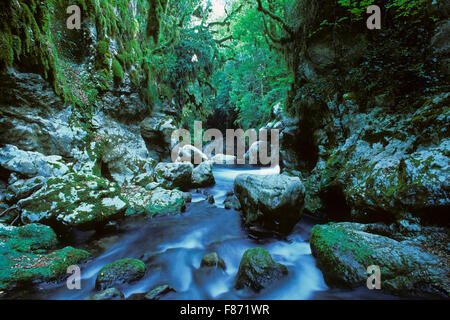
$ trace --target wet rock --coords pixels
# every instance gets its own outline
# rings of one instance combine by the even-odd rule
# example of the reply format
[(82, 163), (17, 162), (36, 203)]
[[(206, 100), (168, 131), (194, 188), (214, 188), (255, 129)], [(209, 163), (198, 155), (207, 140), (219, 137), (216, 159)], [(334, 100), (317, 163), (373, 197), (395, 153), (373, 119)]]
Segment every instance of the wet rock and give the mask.
[(317, 225), (312, 230), (310, 242), (312, 252), (316, 259), (318, 267), (322, 270), (326, 282), (332, 286), (352, 288), (366, 285), (368, 276), (366, 272), (368, 266), (375, 265), (380, 266), (382, 279), (381, 288), (389, 292), (402, 295), (436, 296), (449, 297), (450, 293), (450, 286), (446, 274), (448, 274), (446, 259), (436, 256), (424, 251), (421, 247), (405, 241), (397, 241), (391, 238), (377, 234), (369, 233), (370, 229), (365, 225), (354, 223), (335, 223), (326, 225)]
[(31, 224), (21, 227), (6, 226), (0, 223), (0, 290), (4, 290), (9, 291), (20, 285), (30, 285), (37, 281), (53, 281), (65, 275), (69, 266), (80, 263), (87, 259), (90, 254), (84, 250), (80, 250), (68, 247), (54, 251), (51, 250), (58, 244), (56, 235), (50, 227), (37, 224)]
[(95, 300), (99, 301), (106, 300), (123, 300), (125, 299), (124, 295), (121, 291), (116, 288), (110, 288), (91, 296), (85, 299), (86, 300)]
[(81, 230), (91, 230), (103, 225), (110, 221), (118, 218), (124, 214), (127, 204), (121, 196), (119, 186), (105, 179), (89, 175), (69, 174), (62, 177), (51, 178), (46, 181), (45, 185), (31, 196), (18, 202), (18, 206), (22, 211), (22, 221), (25, 223), (31, 223), (38, 222), (66, 228), (71, 227), (75, 227)]
[(192, 181), (192, 187), (196, 188), (201, 187), (206, 187), (211, 186), (215, 184), (215, 181), (213, 173), (213, 167), (212, 162), (207, 161), (200, 164), (200, 165), (193, 169), (191, 181)]
[(220, 268), (224, 270), (226, 269), (226, 267), (225, 263), (221, 257), (215, 252), (207, 254), (202, 258), (201, 262), (200, 267), (209, 267)]
[(7, 145), (0, 149), (0, 167), (8, 171), (17, 173), (23, 176), (28, 177), (41, 176), (46, 177), (63, 175), (69, 171), (69, 169), (61, 160), (63, 159), (59, 156), (45, 156), (37, 152), (30, 152), (21, 150), (12, 145)]
[(129, 283), (136, 281), (142, 278), (146, 271), (146, 266), (142, 261), (137, 259), (125, 258), (114, 262), (103, 267), (97, 276), (96, 283), (96, 290), (103, 290), (106, 288), (111, 287), (118, 284)]
[(241, 205), (243, 212), (246, 226), (258, 226), (267, 229), (285, 233), (290, 232), (294, 226), (301, 218), (303, 209), (304, 201), (305, 189), (302, 183), (298, 177), (291, 177), (284, 175), (252, 175), (244, 174), (236, 177), (234, 184), (234, 191)]
[(175, 292), (177, 291), (168, 285), (162, 285), (155, 288), (148, 292), (144, 295), (144, 300), (158, 300), (162, 298), (165, 295), (171, 292)]
[(239, 290), (245, 288), (250, 288), (255, 291), (259, 291), (268, 287), (269, 287), (277, 281), (288, 274), (287, 268), (283, 265), (274, 261), (268, 251), (262, 248), (253, 248), (247, 250), (244, 254), (241, 260), (235, 284), (235, 288)]
[(213, 195), (210, 194), (209, 196), (208, 194), (206, 199), (209, 204), (213, 204), (215, 203), (215, 199)]
[(228, 195), (224, 201), (224, 208), (228, 210), (231, 209), (237, 210), (237, 211), (241, 210), (241, 205), (238, 198), (233, 193), (230, 195)]
[(191, 180), (193, 169), (193, 165), (190, 163), (159, 163), (155, 169), (155, 175), (156, 179), (161, 185), (163, 187), (167, 189), (171, 189), (180, 188), (185, 189), (189, 188), (191, 184)]

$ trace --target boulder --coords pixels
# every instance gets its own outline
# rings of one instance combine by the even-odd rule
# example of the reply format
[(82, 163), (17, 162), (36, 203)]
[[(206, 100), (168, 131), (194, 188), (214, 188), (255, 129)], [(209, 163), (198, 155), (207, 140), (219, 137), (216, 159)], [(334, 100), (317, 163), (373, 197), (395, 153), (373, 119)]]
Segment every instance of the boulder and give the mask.
[(193, 169), (193, 165), (190, 163), (159, 163), (155, 169), (155, 177), (158, 183), (163, 187), (167, 189), (173, 189), (178, 188), (185, 189), (189, 188), (191, 184), (191, 180)]
[(450, 294), (450, 287), (447, 276), (448, 272), (446, 259), (426, 252), (419, 246), (409, 241), (398, 241), (386, 236), (376, 233), (385, 233), (382, 229), (355, 223), (333, 223), (326, 225), (317, 225), (312, 230), (310, 242), (312, 252), (317, 262), (318, 267), (322, 270), (325, 280), (330, 286), (351, 288), (366, 286), (368, 276), (366, 272), (368, 267), (374, 265), (379, 266), (381, 273), (381, 286), (382, 290), (401, 295), (437, 296), (449, 298)]
[(208, 161), (208, 158), (202, 151), (191, 145), (184, 145), (183, 147), (179, 149), (178, 153), (178, 157), (176, 162), (190, 162), (195, 165), (197, 165), (204, 161)]
[(98, 301), (109, 300), (123, 300), (125, 299), (124, 295), (121, 291), (116, 288), (110, 288), (91, 296), (85, 299), (86, 300), (94, 300)]
[(229, 195), (228, 195), (224, 201), (224, 208), (228, 210), (231, 209), (237, 210), (237, 211), (241, 210), (241, 206), (238, 198), (233, 194)]
[(38, 224), (31, 224), (20, 227), (6, 226), (0, 223), (0, 291), (9, 291), (18, 286), (29, 285), (38, 281), (54, 281), (67, 274), (67, 268), (72, 265), (81, 263), (88, 258), (90, 254), (84, 250), (80, 250), (68, 247), (54, 251), (52, 250), (58, 245), (57, 236), (50, 227)]
[(273, 175), (256, 175), (244, 174), (236, 177), (234, 184), (234, 191), (241, 205), (243, 211), (245, 224), (249, 227), (256, 227), (283, 233), (288, 233), (301, 218), (304, 204), (305, 189), (302, 183), (298, 177), (291, 177), (284, 175), (277, 174)]
[(200, 165), (193, 169), (191, 181), (194, 188), (205, 187), (211, 186), (215, 184), (215, 179), (213, 173), (213, 166), (212, 162), (208, 161), (200, 164)]
[(88, 230), (103, 226), (108, 222), (116, 219), (123, 215), (126, 209), (127, 205), (126, 201), (120, 196), (120, 188), (118, 185), (100, 177), (89, 175), (81, 175), (73, 173), (61, 177), (57, 177), (48, 179), (43, 187), (28, 198), (22, 200), (17, 203), (22, 212), (22, 221), (25, 223), (31, 223), (38, 222), (64, 228), (75, 227), (81, 230)]
[(201, 268), (205, 267), (220, 268), (224, 270), (226, 269), (226, 267), (225, 263), (221, 257), (215, 252), (207, 254), (202, 258), (200, 266)]
[(63, 175), (69, 171), (69, 169), (61, 160), (63, 159), (59, 156), (44, 156), (43, 154), (36, 152), (23, 151), (12, 145), (7, 145), (0, 149), (0, 167), (10, 172), (14, 172), (26, 177), (30, 177), (41, 176), (46, 177)]
[(104, 266), (97, 275), (96, 282), (95, 286), (97, 290), (103, 290), (111, 287), (118, 284), (129, 283), (136, 281), (142, 278), (146, 271), (146, 267), (143, 261), (137, 259), (125, 258)]
[(225, 164), (229, 165), (236, 164), (237, 158), (236, 160), (236, 156), (220, 154), (216, 154), (215, 156), (211, 158), (211, 160), (213, 163), (214, 164)]
[(158, 187), (152, 190), (148, 190), (138, 186), (130, 186), (132, 185), (122, 188), (122, 196), (129, 202), (129, 207), (127, 210), (127, 215), (136, 214), (159, 215), (176, 214), (184, 211), (187, 200), (189, 200), (186, 193), (176, 190), (169, 190)]
[(234, 287), (239, 290), (245, 288), (249, 288), (257, 292), (270, 286), (288, 274), (287, 268), (283, 265), (274, 261), (268, 251), (262, 248), (253, 248), (245, 251), (240, 263), (238, 272)]
[(171, 292), (175, 292), (177, 291), (168, 285), (161, 285), (151, 290), (144, 295), (144, 300), (158, 300), (164, 296), (165, 295)]

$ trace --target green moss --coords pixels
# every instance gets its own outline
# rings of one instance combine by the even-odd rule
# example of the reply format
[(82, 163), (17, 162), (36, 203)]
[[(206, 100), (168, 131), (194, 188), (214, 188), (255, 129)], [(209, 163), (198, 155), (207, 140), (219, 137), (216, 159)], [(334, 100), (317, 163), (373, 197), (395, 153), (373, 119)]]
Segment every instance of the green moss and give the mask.
[(115, 58), (112, 63), (112, 69), (115, 82), (120, 84), (121, 83), (123, 82), (124, 74), (124, 72), (122, 67), (120, 63)]

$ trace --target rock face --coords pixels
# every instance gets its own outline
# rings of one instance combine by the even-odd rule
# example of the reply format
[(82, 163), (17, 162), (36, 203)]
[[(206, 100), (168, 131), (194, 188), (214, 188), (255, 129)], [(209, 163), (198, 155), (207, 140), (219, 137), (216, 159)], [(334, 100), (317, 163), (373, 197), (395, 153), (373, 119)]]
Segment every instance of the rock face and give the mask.
[(221, 257), (215, 252), (214, 252), (206, 255), (202, 258), (200, 267), (209, 267), (220, 268), (224, 270), (226, 269), (226, 267), (225, 263)]
[(56, 280), (60, 277), (66, 275), (67, 269), (70, 265), (81, 263), (89, 257), (89, 253), (85, 251), (67, 247), (55, 251), (51, 251), (58, 243), (56, 235), (50, 227), (37, 224), (31, 224), (21, 227), (7, 227), (0, 223), (0, 291), (8, 291), (13, 289), (17, 286), (26, 285), (30, 285), (36, 281), (49, 281)]
[(33, 193), (43, 187), (47, 179), (40, 176), (38, 176), (33, 178), (25, 180), (21, 179), (9, 185), (5, 193), (5, 200), (8, 202), (14, 203), (21, 199), (27, 198)]
[(191, 180), (193, 169), (193, 165), (190, 163), (159, 163), (155, 169), (155, 175), (156, 179), (161, 185), (163, 187), (167, 189), (171, 189), (180, 188), (185, 189), (189, 188), (191, 184)]
[(110, 288), (91, 296), (85, 299), (86, 300), (94, 300), (98, 301), (109, 300), (123, 300), (125, 299), (124, 295), (121, 291), (116, 288)]
[(336, 223), (327, 225), (318, 225), (313, 228), (310, 241), (312, 252), (316, 258), (318, 267), (322, 270), (326, 281), (329, 285), (352, 288), (366, 285), (368, 276), (366, 272), (368, 266), (377, 265), (381, 270), (381, 288), (391, 293), (406, 295), (433, 296), (450, 297), (450, 283), (448, 277), (448, 268), (446, 259), (426, 252), (416, 244), (409, 241), (400, 241), (375, 233), (382, 233), (379, 228), (374, 228), (369, 225), (365, 225), (353, 223)]
[(103, 290), (118, 284), (129, 283), (141, 279), (144, 275), (146, 271), (146, 267), (144, 263), (137, 259), (126, 258), (114, 262), (103, 267), (97, 276), (96, 283), (96, 290)]
[(252, 175), (244, 174), (236, 177), (234, 184), (234, 190), (236, 195), (240, 202), (244, 215), (245, 224), (250, 227), (258, 227), (283, 233), (290, 232), (295, 224), (299, 221), (302, 215), (305, 189), (302, 183), (298, 177), (291, 177), (284, 175)]
[(157, 114), (143, 120), (140, 125), (141, 130), (141, 134), (145, 141), (147, 145), (149, 150), (153, 150), (151, 156), (157, 160), (162, 161), (170, 158), (171, 148), (174, 147), (174, 142), (173, 144), (171, 138), (172, 132), (177, 129), (174, 124), (173, 117), (160, 115), (159, 117)]
[(45, 156), (37, 152), (29, 152), (18, 149), (16, 146), (10, 145), (6, 145), (5, 147), (0, 149), (0, 167), (8, 171), (17, 173), (23, 176), (28, 177), (41, 176), (46, 177), (63, 175), (69, 171), (69, 169), (61, 160), (63, 159), (59, 156)]
[(85, 134), (80, 130), (69, 126), (69, 119), (72, 112), (71, 108), (64, 109), (64, 104), (61, 98), (56, 95), (50, 84), (39, 75), (31, 73), (22, 73), (12, 69), (2, 70), (0, 77), (0, 91), (9, 93), (0, 96), (0, 125), (2, 129), (0, 133), (0, 144), (12, 144), (23, 150), (34, 151), (44, 154), (51, 155), (72, 156), (73, 143), (79, 143)]
[(207, 161), (200, 164), (200, 165), (193, 169), (192, 174), (191, 183), (192, 181), (192, 187), (196, 188), (203, 187), (207, 187), (215, 184), (215, 181), (213, 173), (213, 166), (212, 162)]
[(31, 223), (38, 222), (53, 225), (59, 227), (74, 227), (84, 230), (94, 229), (105, 224), (109, 221), (113, 220), (123, 215), (128, 205), (121, 196), (119, 186), (105, 179), (94, 176), (74, 174), (69, 174), (62, 177), (51, 178), (46, 181), (45, 186), (28, 198), (19, 201), (18, 205), (22, 212), (22, 221), (25, 223)]
[(154, 216), (159, 215), (176, 214), (184, 211), (187, 200), (187, 196), (186, 193), (176, 190), (168, 190), (158, 187), (150, 190), (137, 186), (129, 186), (122, 189), (122, 196), (129, 202), (129, 207), (127, 210), (127, 215), (136, 214), (142, 214), (142, 213)]
[(250, 288), (257, 292), (268, 287), (288, 274), (287, 268), (283, 265), (275, 262), (267, 250), (262, 248), (253, 248), (247, 250), (244, 254), (240, 263), (238, 272), (234, 287), (239, 290), (246, 288)]

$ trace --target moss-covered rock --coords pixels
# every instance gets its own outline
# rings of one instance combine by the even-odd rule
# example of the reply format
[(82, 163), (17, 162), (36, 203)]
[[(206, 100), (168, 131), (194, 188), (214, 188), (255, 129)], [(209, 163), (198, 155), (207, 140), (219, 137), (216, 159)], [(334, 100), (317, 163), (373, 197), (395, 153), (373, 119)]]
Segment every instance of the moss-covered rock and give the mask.
[(150, 216), (160, 215), (177, 214), (185, 210), (187, 198), (187, 194), (178, 190), (169, 190), (158, 187), (150, 190), (137, 186), (128, 186), (122, 189), (122, 196), (130, 203), (126, 213), (128, 215), (143, 214), (152, 215)]
[(175, 292), (177, 291), (168, 285), (161, 285), (151, 290), (145, 294), (144, 299), (147, 300), (158, 300), (162, 298), (165, 295), (171, 292)]
[(74, 227), (84, 230), (94, 229), (105, 224), (109, 221), (119, 218), (125, 211), (128, 203), (121, 197), (119, 186), (105, 179), (90, 175), (82, 175), (73, 173), (62, 177), (48, 179), (44, 187), (35, 193), (29, 198), (21, 200), (18, 204), (22, 211), (22, 221), (25, 223), (42, 222), (41, 223), (54, 225), (60, 227)]
[(146, 271), (146, 267), (143, 261), (136, 259), (127, 258), (118, 260), (110, 264), (106, 265), (102, 268), (97, 276), (96, 283), (96, 290), (103, 290), (111, 287), (118, 284), (129, 283), (141, 279), (144, 275)]
[(98, 301), (109, 300), (123, 300), (125, 299), (124, 295), (121, 291), (116, 288), (110, 288), (101, 292), (86, 298), (85, 300), (94, 300)]
[(207, 267), (220, 268), (224, 270), (226, 269), (226, 267), (225, 263), (221, 257), (215, 252), (207, 254), (202, 258), (200, 267)]
[(288, 274), (287, 268), (283, 265), (274, 261), (268, 251), (262, 248), (253, 248), (247, 250), (242, 257), (235, 283), (235, 288), (238, 289), (250, 288), (256, 291), (259, 291), (268, 287)]
[(193, 165), (190, 163), (159, 163), (155, 169), (155, 175), (156, 179), (161, 185), (163, 187), (167, 189), (173, 189), (177, 188), (188, 189), (191, 185), (191, 180), (193, 169)]
[(30, 285), (37, 281), (53, 281), (65, 275), (69, 266), (80, 263), (89, 257), (89, 253), (85, 251), (67, 247), (55, 251), (51, 251), (58, 243), (55, 232), (49, 227), (37, 224), (31, 224), (21, 227), (6, 227), (0, 223), (0, 290), (11, 290), (18, 286)]
[(449, 297), (450, 293), (450, 288), (448, 280), (448, 272), (445, 260), (423, 251), (419, 247), (406, 242), (397, 241), (388, 237), (373, 233), (368, 226), (354, 223), (337, 223), (326, 225), (317, 225), (312, 230), (310, 242), (313, 255), (316, 259), (318, 267), (322, 270), (325, 280), (330, 286), (353, 288), (366, 285), (368, 277), (366, 271), (369, 266), (376, 265), (381, 268), (381, 289), (398, 294), (427, 296), (425, 295)]

